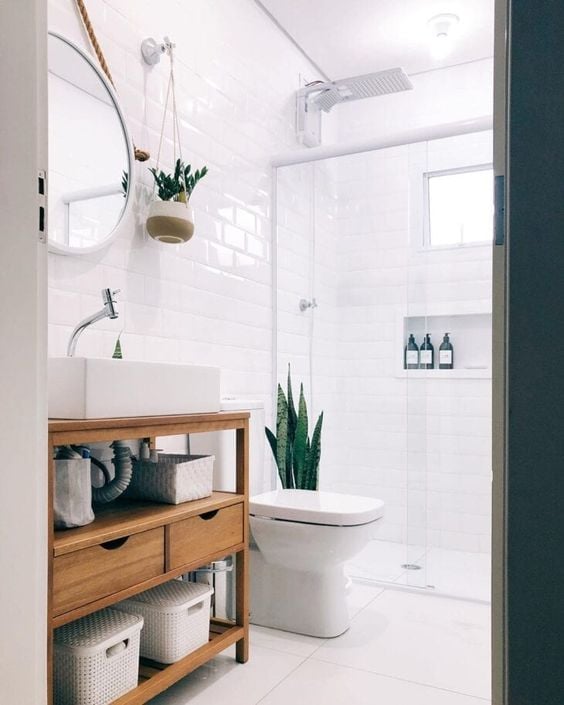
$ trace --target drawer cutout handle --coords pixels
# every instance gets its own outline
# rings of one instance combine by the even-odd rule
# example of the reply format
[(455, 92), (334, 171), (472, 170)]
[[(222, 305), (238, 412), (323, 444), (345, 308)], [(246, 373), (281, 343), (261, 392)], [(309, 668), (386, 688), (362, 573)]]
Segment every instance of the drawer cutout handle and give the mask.
[(187, 613), (188, 615), (192, 615), (198, 612), (202, 609), (204, 605), (204, 601), (201, 601), (201, 602), (188, 608)]
[(130, 537), (126, 536), (117, 539), (108, 541), (100, 544), (100, 547), (106, 550), (115, 550), (123, 546), (127, 542)]
[(106, 651), (106, 658), (110, 659), (111, 658), (116, 656), (124, 651), (128, 648), (129, 644), (129, 639), (126, 639), (110, 647)]
[(214, 518), (218, 513), (219, 509), (216, 509), (199, 515), (201, 519), (207, 521)]

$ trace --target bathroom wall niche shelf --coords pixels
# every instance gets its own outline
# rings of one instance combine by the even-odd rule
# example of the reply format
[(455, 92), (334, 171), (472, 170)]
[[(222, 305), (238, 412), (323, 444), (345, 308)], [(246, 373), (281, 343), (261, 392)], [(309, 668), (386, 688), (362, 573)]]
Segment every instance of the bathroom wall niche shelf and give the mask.
[[(138, 687), (114, 701), (113, 705), (138, 705), (145, 703), (232, 644), (236, 644), (236, 660), (244, 664), (248, 658), (249, 599), (248, 592), (248, 489), (249, 413), (241, 411), (189, 415), (80, 420), (52, 420), (49, 424), (49, 587), (48, 702), (53, 703), (52, 670), (53, 629), (228, 555), (236, 554), (236, 621), (212, 620), (209, 642), (173, 665), (168, 666), (141, 659)], [(148, 438), (154, 443), (158, 437), (213, 431), (236, 431), (236, 492), (215, 492), (209, 497), (178, 505), (119, 500), (97, 510), (94, 523), (75, 529), (53, 532), (52, 527), (52, 499), (54, 475), (51, 448), (63, 444)], [(186, 541), (187, 532), (194, 538)]]
[[(408, 311), (398, 311), (396, 322), (396, 332), (395, 345), (396, 353), (395, 378), (415, 379), (451, 380), (458, 379), (491, 379), (491, 358), (492, 354), (491, 339), (492, 315), (490, 306), (476, 302), (455, 302), (448, 304), (436, 304), (427, 308), (411, 305)], [(430, 334), (432, 343), (435, 349), (435, 369), (424, 369), (404, 370), (404, 350), (409, 334), (413, 334), (419, 347), (426, 332)], [(438, 369), (438, 355), (440, 345), (446, 332), (450, 333), (450, 339), (454, 347), (454, 369)]]
[(396, 377), (411, 379), (434, 379), (438, 380), (455, 379), (491, 379), (492, 375), (491, 369), (485, 368), (471, 369), (455, 368), (451, 370), (436, 369), (430, 370), (419, 369), (415, 370), (399, 370)]

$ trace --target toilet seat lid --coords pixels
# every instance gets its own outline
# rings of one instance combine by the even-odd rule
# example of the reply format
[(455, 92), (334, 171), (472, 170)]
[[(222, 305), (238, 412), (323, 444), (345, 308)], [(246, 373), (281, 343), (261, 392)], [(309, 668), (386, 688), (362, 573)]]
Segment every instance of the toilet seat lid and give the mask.
[(382, 517), (383, 513), (384, 502), (378, 499), (338, 493), (304, 490), (282, 489), (250, 497), (250, 511), (251, 515), (296, 522), (325, 525), (342, 526), (356, 526), (372, 522)]

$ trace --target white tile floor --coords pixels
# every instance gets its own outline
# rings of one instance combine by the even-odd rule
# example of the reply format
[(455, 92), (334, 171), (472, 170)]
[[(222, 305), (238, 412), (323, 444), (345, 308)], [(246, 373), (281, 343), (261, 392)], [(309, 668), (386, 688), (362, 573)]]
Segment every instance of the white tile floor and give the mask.
[(289, 705), (309, 705), (313, 702), (328, 705), (486, 705), (489, 701), (489, 677), (490, 667), (489, 634), (490, 611), (487, 605), (425, 594), (380, 589), (355, 583), (349, 599), (352, 621), (350, 631), (335, 639), (324, 640), (257, 627), (251, 628), (251, 659), (245, 666), (237, 664), (230, 649), (153, 700), (152, 705)]
[[(404, 544), (374, 540), (348, 565), (347, 573), (356, 578), (389, 582), (416, 587), (432, 586), (436, 592), (475, 600), (490, 602), (490, 556), (486, 554), (474, 553), (435, 548), (426, 549), (420, 546), (405, 546)], [(408, 571), (401, 568), (404, 563), (414, 563), (421, 566), (421, 570)]]

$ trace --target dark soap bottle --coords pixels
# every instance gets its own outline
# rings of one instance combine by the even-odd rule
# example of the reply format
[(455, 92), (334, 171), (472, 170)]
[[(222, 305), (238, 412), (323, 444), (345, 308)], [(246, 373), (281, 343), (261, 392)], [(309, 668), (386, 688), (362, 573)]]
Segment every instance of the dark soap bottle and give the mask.
[(430, 338), (430, 334), (427, 333), (423, 342), (420, 348), (420, 369), (434, 369), (434, 348), (431, 342)]
[(444, 337), (439, 349), (439, 369), (453, 369), (453, 347), (450, 341), (449, 337), (449, 333), (445, 333)]
[(405, 348), (404, 363), (404, 369), (419, 369), (419, 349), (415, 341), (414, 335), (410, 333), (409, 337), (408, 342)]

